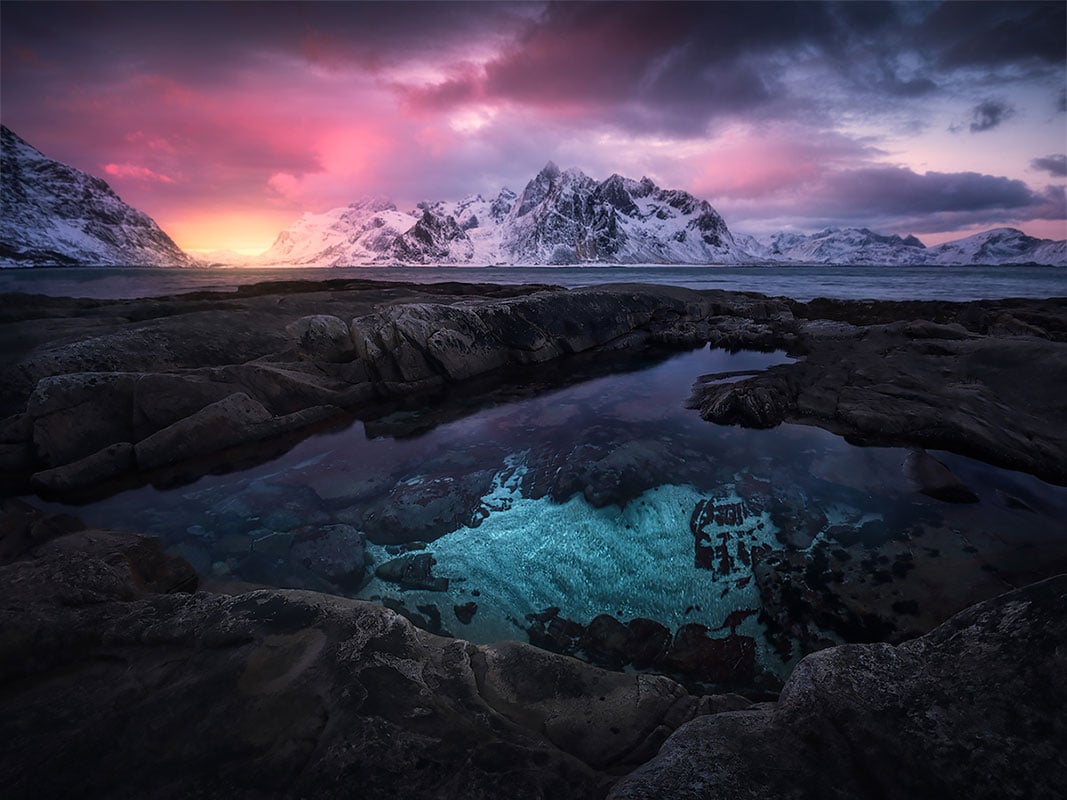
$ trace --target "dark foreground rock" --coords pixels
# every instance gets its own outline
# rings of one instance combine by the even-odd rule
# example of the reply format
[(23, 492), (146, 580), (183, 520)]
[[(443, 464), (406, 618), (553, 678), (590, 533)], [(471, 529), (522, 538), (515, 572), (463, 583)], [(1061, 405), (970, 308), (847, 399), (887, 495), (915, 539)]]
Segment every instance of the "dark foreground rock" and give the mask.
[[(1067, 407), (1062, 400), (1067, 381), (1067, 300), (1009, 300), (966, 303), (816, 302), (794, 305), (796, 349), (806, 355), (796, 363), (778, 366), (741, 382), (699, 385), (691, 402), (706, 420), (767, 428), (785, 421), (817, 425), (847, 436), (856, 443), (946, 449), (1005, 467), (1026, 471), (1050, 482), (1067, 485)], [(785, 341), (780, 331), (770, 339)]]
[[(567, 291), (542, 287), (424, 286), (332, 282), (245, 287), (234, 293), (200, 294), (144, 301), (77, 301), (8, 295), (0, 298), (0, 343), (10, 360), (0, 365), (0, 414), (11, 415), (0, 421), (0, 472), (53, 496), (78, 494), (111, 480), (163, 470), (296, 431), (309, 430), (345, 410), (366, 411), (379, 403), (585, 353), (625, 354), (703, 344), (710, 337), (710, 321), (728, 314), (789, 313), (781, 302), (738, 293), (703, 293), (669, 287), (619, 286)], [(382, 536), (405, 537), (405, 518)], [(219, 467), (205, 463), (200, 472)]]
[(777, 702), (741, 711), (700, 717), (676, 731), (652, 761), (618, 783), (609, 796), (615, 800), (669, 800), (719, 798), (814, 800), (838, 799), (922, 800), (926, 798), (1049, 800), (1060, 797), (1067, 782), (1067, 719), (1060, 712), (1067, 702), (1067, 576), (1059, 576), (972, 607), (923, 637), (901, 645), (846, 645), (808, 656), (795, 669)]
[[(0, 570), (0, 781), (5, 798), (79, 797), (208, 798), (259, 797), (464, 798), (601, 798), (616, 778), (651, 757), (675, 727), (701, 714), (750, 705), (735, 696), (695, 697), (667, 678), (609, 672), (519, 643), (479, 646), (422, 632), (396, 613), (374, 604), (303, 591), (259, 591), (233, 596), (191, 592), (196, 578), (186, 562), (164, 555), (153, 538), (100, 531), (82, 531), (48, 540)], [(31, 512), (11, 508), (18, 520)]]
[[(1067, 484), (1067, 408), (1061, 400), (1067, 380), (1067, 301), (1056, 299), (909, 303), (817, 300), (806, 304), (752, 294), (643, 285), (604, 286), (569, 291), (540, 286), (431, 285), (330, 281), (260, 284), (231, 291), (129, 301), (98, 301), (6, 295), (0, 301), (0, 481), (59, 497), (91, 493), (108, 482), (132, 477), (165, 481), (227, 468), (234, 454), (285, 435), (302, 435), (347, 412), (370, 417), (375, 406), (495, 377), (503, 384), (536, 386), (542, 373), (583, 354), (617, 364), (649, 351), (703, 345), (736, 349), (785, 349), (804, 358), (731, 383), (706, 381), (697, 387), (692, 403), (712, 422), (768, 427), (787, 421), (818, 425), (860, 442), (949, 450)], [(643, 487), (623, 479), (638, 467), (670, 461), (676, 451), (635, 444), (632, 448), (589, 455), (591, 462), (577, 477), (596, 506), (623, 501)], [(382, 537), (404, 540), (408, 521), (400, 519)], [(540, 491), (554, 495), (567, 487), (544, 480)], [(932, 488), (966, 498), (957, 489)]]
[[(307, 591), (263, 590), (234, 595), (199, 592), (189, 564), (163, 554), (154, 538), (85, 529), (14, 502), (2, 508), (4, 552), (18, 556), (0, 567), (0, 779), (6, 798), (74, 797), (217, 798), (241, 797), (482, 798), (656, 798), (856, 798), (1057, 798), (1067, 778), (1067, 617), (1067, 575), (1049, 579), (968, 609), (924, 637), (899, 645), (849, 645), (825, 650), (801, 660), (776, 703), (753, 704), (735, 695), (694, 696), (666, 677), (610, 672), (517, 642), (482, 646), (429, 634), (381, 606)], [(606, 618), (585, 632), (584, 645), (639, 661), (629, 632)]]

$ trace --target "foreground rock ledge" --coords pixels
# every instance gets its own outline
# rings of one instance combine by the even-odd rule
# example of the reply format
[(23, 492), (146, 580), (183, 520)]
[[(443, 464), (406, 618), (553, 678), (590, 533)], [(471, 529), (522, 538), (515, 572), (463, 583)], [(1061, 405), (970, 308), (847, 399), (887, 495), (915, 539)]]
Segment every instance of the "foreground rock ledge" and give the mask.
[(1067, 780), (1067, 722), (1061, 713), (1067, 702), (1067, 576), (1059, 576), (972, 607), (924, 637), (901, 645), (849, 645), (810, 655), (797, 667), (778, 703), (751, 704), (733, 695), (695, 697), (667, 678), (608, 672), (516, 642), (483, 647), (431, 635), (377, 605), (308, 592), (262, 590), (234, 596), (190, 591), (196, 578), (186, 562), (163, 555), (153, 538), (102, 531), (75, 531), (71, 518), (42, 518), (31, 527), (33, 537), (57, 536), (0, 569), (0, 780), (7, 798), (67, 797), (222, 798), (236, 797), (487, 798), (659, 798), (1054, 798)]
[(1067, 382), (1067, 300), (941, 302), (794, 301), (739, 292), (699, 291), (648, 285), (603, 286), (571, 291), (544, 286), (422, 285), (341, 281), (258, 284), (231, 291), (142, 300), (98, 301), (19, 295), (0, 296), (0, 433), (0, 477), (16, 490), (74, 497), (116, 479), (172, 469), (188, 480), (287, 435), (299, 436), (347, 412), (365, 414), (377, 404), (488, 378), (528, 385), (542, 363), (564, 364), (574, 354), (597, 354), (603, 364), (645, 351), (698, 346), (787, 350), (804, 358), (737, 382), (698, 384), (691, 403), (713, 422), (767, 427), (786, 421), (817, 425), (864, 443), (947, 449), (1067, 485), (1067, 406), (1061, 401)]

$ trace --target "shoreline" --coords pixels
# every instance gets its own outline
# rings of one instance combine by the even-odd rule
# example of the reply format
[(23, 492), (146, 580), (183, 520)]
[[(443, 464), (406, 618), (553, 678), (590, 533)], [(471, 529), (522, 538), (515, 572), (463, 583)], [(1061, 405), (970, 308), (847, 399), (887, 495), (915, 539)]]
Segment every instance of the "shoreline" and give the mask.
[[(1050, 647), (1067, 640), (1060, 609), (1067, 598), (1067, 555), (1052, 547), (1042, 558), (1039, 583), (993, 597), (1023, 582), (997, 573), (983, 578), (983, 602), (917, 639), (826, 648), (801, 659), (776, 702), (757, 702), (721, 689), (711, 694), (649, 672), (612, 671), (525, 644), (478, 645), (425, 632), (383, 606), (311, 591), (200, 583), (190, 563), (137, 534), (90, 530), (69, 515), (48, 515), (16, 500), (0, 500), (0, 561), (5, 737), (24, 744), (0, 768), (20, 797), (69, 791), (64, 776), (99, 775), (97, 796), (121, 790), (157, 797), (276, 792), (332, 797), (347, 794), (356, 773), (370, 798), (450, 784), (464, 797), (499, 797), (516, 782), (564, 797), (682, 797), (692, 764), (711, 748), (723, 756), (709, 786), (753, 785), (772, 796), (784, 788), (762, 765), (785, 762), (818, 797), (828, 782), (861, 791), (869, 772), (904, 758), (930, 786), (971, 787), (1004, 759), (1033, 751), (1033, 769), (1013, 773), (1022, 793), (1059, 785), (1067, 769), (1042, 755), (1062, 726)], [(181, 480), (274, 455), (313, 432), (394, 404), (452, 395), (533, 392), (584, 374), (699, 346), (788, 351), (798, 359), (721, 384), (694, 377), (692, 404), (708, 422), (765, 427), (800, 421), (864, 443), (914, 446), (923, 490), (956, 503), (967, 488), (922, 448), (955, 450), (1066, 485), (1067, 299), (927, 302), (796, 300), (765, 295), (638, 284), (571, 289), (544, 287), (343, 281), (261, 283), (240, 290), (118, 301), (0, 295), (0, 344), (13, 360), (0, 369), (0, 453), (10, 495), (28, 488), (59, 499), (112, 491), (122, 480)], [(779, 624), (811, 618), (828, 626), (855, 626), (844, 583), (808, 574), (810, 565), (764, 554), (759, 586)], [(701, 670), (722, 671), (733, 637), (712, 638), (676, 631), (673, 653), (689, 652)], [(885, 525), (868, 558), (894, 558), (892, 573), (911, 570), (909, 533)], [(549, 615), (540, 620), (543, 646), (559, 649), (595, 628)], [(854, 575), (832, 543), (820, 551), (825, 574)], [(17, 764), (47, 762), (62, 748), (69, 769), (30, 774)], [(951, 757), (975, 730), (995, 733), (967, 758)], [(716, 509), (700, 503), (690, 523), (698, 544)], [(909, 710), (936, 707), (952, 722), (932, 730)], [(619, 628), (601, 619), (595, 641), (611, 649)], [(772, 486), (750, 485), (745, 503), (766, 503)], [(824, 753), (848, 751), (823, 778)], [(877, 631), (884, 620), (868, 608), (862, 624)], [(907, 777), (897, 793), (926, 797)], [(440, 419), (465, 411), (444, 402)], [(167, 729), (194, 737), (170, 742)], [(817, 630), (808, 645), (826, 647)]]

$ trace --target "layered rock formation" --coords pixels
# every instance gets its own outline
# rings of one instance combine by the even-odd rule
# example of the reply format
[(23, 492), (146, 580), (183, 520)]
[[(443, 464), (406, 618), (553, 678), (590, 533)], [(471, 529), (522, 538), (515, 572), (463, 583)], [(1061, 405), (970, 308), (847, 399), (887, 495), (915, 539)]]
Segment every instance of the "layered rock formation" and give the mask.
[[(1067, 484), (1067, 429), (1063, 420), (1062, 388), (1067, 382), (1067, 301), (979, 301), (967, 304), (815, 301), (809, 304), (792, 304), (797, 320), (772, 325), (764, 342), (781, 342), (791, 335), (794, 348), (806, 357), (733, 384), (713, 383), (696, 388), (692, 402), (707, 420), (766, 428), (787, 421), (818, 425), (865, 444), (912, 445), (950, 450), (1010, 468), (1025, 470), (1057, 484)], [(725, 332), (724, 343), (755, 344), (759, 341)], [(1041, 377), (1023, 374), (1030, 363), (1040, 364)]]

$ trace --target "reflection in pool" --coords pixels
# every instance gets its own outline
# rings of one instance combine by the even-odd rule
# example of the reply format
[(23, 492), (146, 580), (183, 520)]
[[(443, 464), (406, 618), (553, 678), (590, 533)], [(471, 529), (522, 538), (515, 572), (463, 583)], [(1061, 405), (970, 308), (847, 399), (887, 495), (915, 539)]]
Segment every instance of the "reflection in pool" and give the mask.
[(905, 475), (906, 450), (855, 447), (820, 429), (787, 425), (765, 431), (715, 427), (684, 406), (695, 379), (710, 373), (760, 370), (790, 360), (783, 355), (702, 350), (677, 355), (643, 369), (600, 377), (524, 400), (492, 406), (430, 428), (417, 409), (308, 439), (269, 464), (164, 491), (145, 486), (74, 510), (93, 526), (134, 529), (157, 535), (219, 588), (253, 584), (330, 591), (385, 603), (430, 629), (477, 641), (524, 639), (615, 667), (649, 668), (698, 682), (773, 687), (803, 653), (841, 640), (898, 640), (923, 632), (966, 605), (1062, 568), (1067, 555), (1067, 490), (950, 454), (935, 454), (980, 498), (978, 503), (952, 504), (921, 495)]

